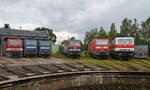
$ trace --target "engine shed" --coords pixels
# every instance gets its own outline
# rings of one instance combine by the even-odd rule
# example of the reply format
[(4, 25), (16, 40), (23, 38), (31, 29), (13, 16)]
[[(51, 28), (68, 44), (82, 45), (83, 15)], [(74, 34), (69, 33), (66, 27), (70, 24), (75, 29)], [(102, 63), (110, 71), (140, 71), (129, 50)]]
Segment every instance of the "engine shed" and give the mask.
[(26, 30), (15, 29), (7, 28), (0, 28), (0, 55), (5, 55), (5, 40), (9, 38), (14, 36), (17, 37), (21, 39), (34, 39), (37, 40), (35, 39), (40, 40), (48, 40), (49, 38), (48, 32), (46, 31), (40, 31)]

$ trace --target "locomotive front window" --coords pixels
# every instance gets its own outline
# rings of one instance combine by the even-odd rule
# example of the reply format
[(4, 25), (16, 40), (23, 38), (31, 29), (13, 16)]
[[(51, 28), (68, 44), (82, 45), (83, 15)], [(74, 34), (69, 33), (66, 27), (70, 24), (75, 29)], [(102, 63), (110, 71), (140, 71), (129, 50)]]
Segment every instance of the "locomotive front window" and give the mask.
[(96, 40), (96, 45), (108, 45), (108, 40)]
[(50, 41), (41, 41), (40, 44), (42, 46), (50, 46)]
[(21, 45), (23, 43), (19, 40), (11, 40), (9, 41), (10, 45)]
[(69, 41), (69, 45), (81, 45), (81, 42), (79, 41)]
[(133, 40), (131, 39), (118, 39), (118, 44), (121, 45), (128, 45), (133, 44)]
[(32, 40), (30, 41), (26, 41), (26, 45), (36, 45), (37, 43), (37, 41)]

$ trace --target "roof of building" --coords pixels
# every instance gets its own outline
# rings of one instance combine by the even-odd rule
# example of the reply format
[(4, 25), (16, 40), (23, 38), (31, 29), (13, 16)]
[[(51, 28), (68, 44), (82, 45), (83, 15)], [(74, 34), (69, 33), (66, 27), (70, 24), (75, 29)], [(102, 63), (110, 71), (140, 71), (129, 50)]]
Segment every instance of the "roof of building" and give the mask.
[(0, 36), (16, 36), (29, 37), (35, 37), (48, 38), (48, 33), (45, 31), (39, 31), (25, 30), (11, 29), (0, 29)]

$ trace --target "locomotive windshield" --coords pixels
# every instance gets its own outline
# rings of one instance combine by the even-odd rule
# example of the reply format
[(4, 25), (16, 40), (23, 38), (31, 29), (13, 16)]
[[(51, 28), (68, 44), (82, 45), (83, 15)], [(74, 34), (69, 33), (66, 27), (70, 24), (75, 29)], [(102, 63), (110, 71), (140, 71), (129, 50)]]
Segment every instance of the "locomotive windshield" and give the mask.
[(96, 45), (108, 45), (108, 40), (96, 40)]
[(133, 40), (131, 39), (118, 39), (118, 44), (121, 45), (128, 45), (133, 44)]
[(21, 45), (23, 43), (19, 40), (10, 40), (9, 44), (10, 42), (10, 45)]
[(41, 41), (40, 44), (42, 46), (50, 46), (50, 41)]
[(81, 45), (81, 42), (79, 41), (69, 41), (69, 45)]
[(33, 40), (28, 40), (27, 42), (26, 40), (26, 45), (37, 45), (37, 41)]

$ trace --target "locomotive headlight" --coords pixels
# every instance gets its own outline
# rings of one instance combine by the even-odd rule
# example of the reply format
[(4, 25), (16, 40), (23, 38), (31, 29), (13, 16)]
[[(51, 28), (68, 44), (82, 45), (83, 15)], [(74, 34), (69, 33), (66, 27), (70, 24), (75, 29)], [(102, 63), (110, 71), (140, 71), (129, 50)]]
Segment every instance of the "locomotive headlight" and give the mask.
[(8, 48), (5, 50), (13, 50), (13, 48)]
[(81, 51), (81, 49), (78, 49), (78, 51)]
[(69, 51), (81, 51), (81, 49), (69, 49)]
[(21, 51), (23, 51), (23, 48), (18, 49)]
[(102, 47), (106, 49), (109, 47), (105, 46), (106, 47)]
[(72, 49), (69, 49), (69, 51), (72, 51)]
[(95, 48), (98, 49), (102, 47), (98, 46)]

